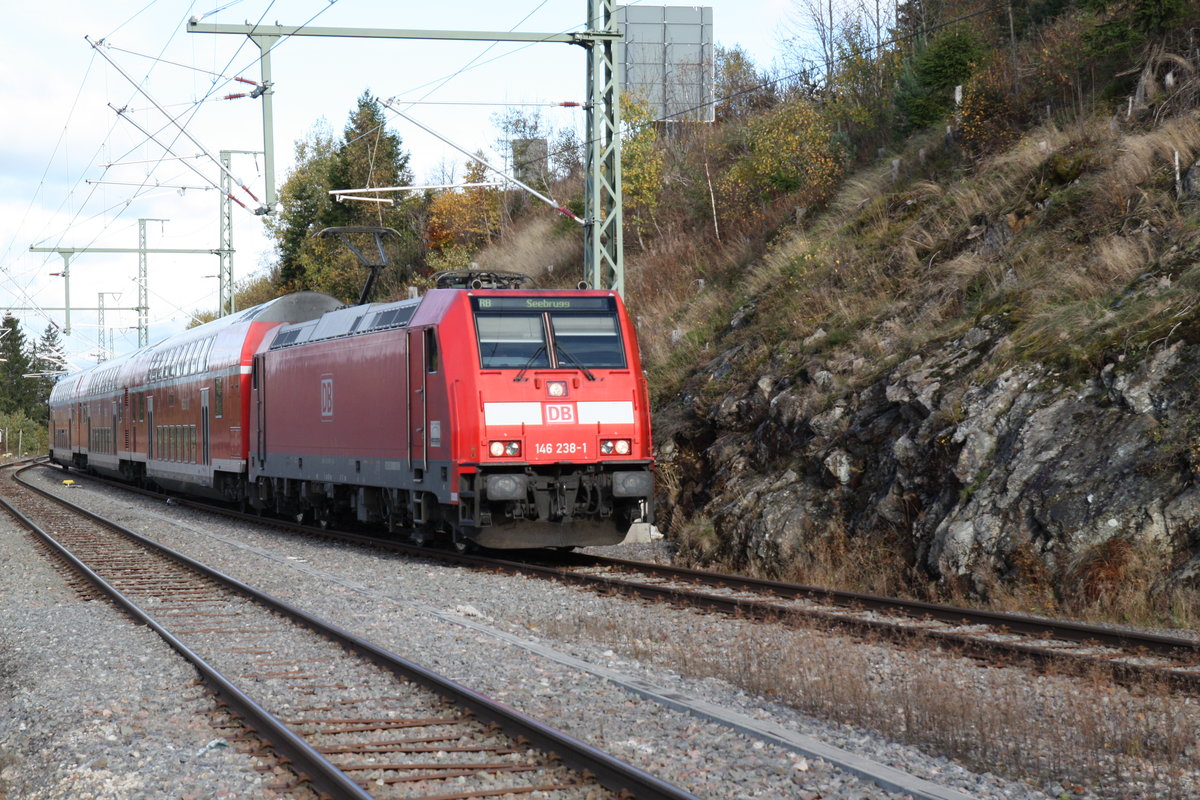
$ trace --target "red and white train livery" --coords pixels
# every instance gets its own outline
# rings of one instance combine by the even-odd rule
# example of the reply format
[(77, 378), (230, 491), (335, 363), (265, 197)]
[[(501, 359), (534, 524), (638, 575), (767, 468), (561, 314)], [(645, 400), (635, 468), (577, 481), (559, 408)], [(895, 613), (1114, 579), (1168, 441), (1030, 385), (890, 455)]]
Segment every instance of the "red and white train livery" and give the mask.
[(187, 493), (221, 498), (266, 511), (330, 522), (345, 518), (407, 530), (420, 542), (445, 533), (459, 546), (520, 547), (595, 545), (620, 542), (633, 520), (653, 521), (653, 489), (649, 406), (635, 336), (619, 295), (604, 291), (532, 291), (505, 289), (433, 289), (419, 299), (345, 307), (329, 296), (308, 292), (289, 295), (194, 329), (60, 381), (50, 395), (52, 461)]

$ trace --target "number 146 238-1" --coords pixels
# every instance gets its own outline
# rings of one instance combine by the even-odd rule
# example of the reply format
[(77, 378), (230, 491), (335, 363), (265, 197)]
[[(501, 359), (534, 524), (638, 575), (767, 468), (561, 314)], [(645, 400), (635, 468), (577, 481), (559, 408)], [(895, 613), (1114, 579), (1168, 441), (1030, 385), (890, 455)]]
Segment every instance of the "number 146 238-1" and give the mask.
[(551, 442), (549, 443), (539, 443), (535, 444), (535, 453), (538, 455), (587, 455), (587, 446), (585, 443), (569, 442)]

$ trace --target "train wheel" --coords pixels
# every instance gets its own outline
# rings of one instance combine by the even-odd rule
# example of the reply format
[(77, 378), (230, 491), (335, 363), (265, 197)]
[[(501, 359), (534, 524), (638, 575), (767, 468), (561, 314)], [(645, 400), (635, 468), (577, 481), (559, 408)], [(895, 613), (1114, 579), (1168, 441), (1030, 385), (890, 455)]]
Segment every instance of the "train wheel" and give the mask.
[(336, 517), (335, 513), (329, 507), (313, 508), (312, 516), (317, 526), (322, 530), (327, 530), (333, 527)]
[(466, 529), (459, 526), (454, 526), (451, 531), (452, 541), (455, 551), (461, 554), (465, 554), (474, 552), (479, 548), (474, 540), (466, 535)]
[(406, 534), (414, 543), (421, 544), (416, 537), (416, 532), (420, 526), (414, 526), (403, 509), (386, 503), (381, 513), (386, 532), (399, 535)]

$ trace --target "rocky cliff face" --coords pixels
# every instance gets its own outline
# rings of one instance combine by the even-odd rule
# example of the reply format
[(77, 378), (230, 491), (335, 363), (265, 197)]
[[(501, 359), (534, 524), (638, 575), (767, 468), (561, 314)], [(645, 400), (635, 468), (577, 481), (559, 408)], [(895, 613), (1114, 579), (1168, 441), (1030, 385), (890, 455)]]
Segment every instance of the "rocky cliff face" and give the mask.
[(1200, 559), (1191, 558), (1200, 542), (1200, 345), (1161, 342), (1137, 360), (1116, 360), (1091, 375), (1063, 376), (1040, 364), (1019, 364), (995, 375), (996, 355), (1007, 347), (1005, 320), (992, 316), (934, 351), (913, 357), (873, 378), (850, 378), (820, 360), (773, 375), (771, 364), (755, 383), (722, 385), (744, 354), (735, 346), (700, 369), (683, 395), (659, 414), (656, 436), (670, 488), (664, 521), (669, 530), (689, 519), (710, 518), (724, 558), (769, 572), (803, 555), (813, 537), (838, 526), (851, 536), (886, 530), (910, 543), (914, 566), (934, 578), (956, 578), (982, 589), (985, 576), (1004, 577), (1032, 556), (1053, 574), (1081, 553), (1115, 539), (1155, 548), (1174, 557), (1174, 580), (1190, 579), (1200, 570)]

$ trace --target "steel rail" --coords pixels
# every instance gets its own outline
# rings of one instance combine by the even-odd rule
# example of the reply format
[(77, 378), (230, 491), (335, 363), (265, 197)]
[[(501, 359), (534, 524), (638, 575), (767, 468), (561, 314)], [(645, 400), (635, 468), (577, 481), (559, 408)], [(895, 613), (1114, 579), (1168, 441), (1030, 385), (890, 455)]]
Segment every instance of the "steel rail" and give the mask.
[(750, 591), (768, 592), (790, 599), (802, 598), (826, 601), (841, 606), (902, 613), (912, 617), (925, 617), (947, 622), (987, 624), (1016, 632), (1126, 648), (1139, 648), (1168, 655), (1200, 654), (1200, 642), (1180, 637), (1096, 625), (1067, 620), (1052, 620), (1019, 613), (999, 612), (854, 592), (748, 577), (599, 556), (572, 554), (571, 558), (580, 566), (607, 566)]
[(26, 488), (63, 505), (144, 545), (295, 620), (305, 626), (351, 649), (399, 677), (421, 685), (457, 705), (469, 710), (480, 720), (493, 723), (512, 738), (523, 738), (534, 747), (558, 755), (562, 762), (581, 772), (591, 773), (603, 786), (617, 792), (627, 792), (638, 800), (699, 800), (696, 796), (662, 780), (550, 726), (339, 627), (321, 620), (297, 607), (253, 587), (21, 479), (19, 474), (13, 477)]
[[(567, 568), (455, 554), (454, 559), (467, 563), (474, 558), (477, 565), (579, 585), (603, 589), (648, 600), (669, 602), (769, 621), (787, 622), (789, 617), (796, 616), (831, 622), (858, 630), (907, 639), (919, 636), (942, 640), (976, 656), (994, 656), (997, 651), (1016, 653), (1045, 664), (1082, 656), (1066, 651), (1055, 651), (1026, 642), (994, 641), (960, 632), (910, 627), (883, 619), (868, 619), (844, 613), (836, 609), (792, 609), (781, 607), (770, 599), (725, 596), (673, 586), (662, 586), (608, 576), (574, 572)], [(1200, 689), (1200, 673), (1180, 673), (1169, 668), (1104, 661), (1118, 677), (1126, 680), (1150, 672), (1167, 677), (1184, 688)], [(951, 606), (944, 606), (940, 620), (965, 625), (986, 623), (971, 619), (972, 611)], [(896, 599), (889, 604), (881, 603), (869, 610), (900, 612), (915, 620), (923, 616), (917, 611), (903, 611), (906, 601)], [(1196, 653), (1196, 645), (1191, 640), (1166, 638), (1180, 644), (1169, 652), (1174, 655)], [(813, 588), (814, 594), (776, 595), (776, 599), (818, 599), (833, 591)], [(658, 565), (627, 562), (634, 569), (653, 574), (658, 571)], [(725, 574), (696, 572), (713, 580), (708, 585), (721, 585)], [(1044, 623), (1037, 632), (1052, 637), (1053, 623)], [(994, 622), (1000, 634), (1009, 632), (1002, 624)], [(851, 602), (837, 607), (853, 611)], [(1092, 639), (1082, 638), (1074, 641), (1090, 643)]]
[(248, 726), (262, 736), (283, 756), (290, 760), (297, 770), (316, 787), (336, 800), (371, 800), (371, 796), (277, 718), (243, 692), (214, 667), (175, 636), (154, 618), (85, 564), (49, 534), (4, 498), (0, 498), (0, 505), (36, 535), (73, 569), (86, 578), (135, 620), (151, 628), (171, 647), (194, 666), (210, 689), (240, 715)]

